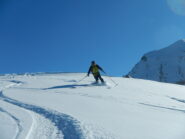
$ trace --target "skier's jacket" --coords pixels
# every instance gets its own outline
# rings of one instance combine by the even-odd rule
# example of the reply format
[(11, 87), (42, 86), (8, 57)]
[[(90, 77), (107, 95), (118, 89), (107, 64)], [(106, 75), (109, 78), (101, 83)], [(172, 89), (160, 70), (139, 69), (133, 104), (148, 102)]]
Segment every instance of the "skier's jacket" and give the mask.
[(96, 65), (91, 65), (88, 71), (88, 75), (89, 75), (91, 71), (94, 76), (95, 76), (99, 74), (99, 70), (103, 71), (104, 72), (103, 70), (99, 65), (95, 64)]

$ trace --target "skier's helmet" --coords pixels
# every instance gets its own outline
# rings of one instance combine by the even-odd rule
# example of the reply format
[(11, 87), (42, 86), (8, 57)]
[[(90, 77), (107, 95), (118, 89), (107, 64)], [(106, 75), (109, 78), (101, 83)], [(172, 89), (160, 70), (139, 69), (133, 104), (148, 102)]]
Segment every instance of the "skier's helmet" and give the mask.
[(95, 63), (95, 61), (93, 61), (90, 63), (94, 65)]

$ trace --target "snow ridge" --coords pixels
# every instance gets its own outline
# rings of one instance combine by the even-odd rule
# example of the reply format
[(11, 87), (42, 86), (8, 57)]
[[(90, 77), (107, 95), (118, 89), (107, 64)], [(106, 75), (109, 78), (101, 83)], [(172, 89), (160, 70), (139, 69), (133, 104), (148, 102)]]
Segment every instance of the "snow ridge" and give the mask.
[(81, 130), (80, 125), (78, 121), (72, 117), (68, 115), (57, 112), (57, 111), (45, 109), (41, 107), (28, 104), (26, 104), (8, 97), (2, 94), (4, 93), (1, 90), (0, 94), (0, 98), (4, 100), (4, 101), (17, 106), (21, 107), (25, 109), (30, 110), (38, 114), (39, 114), (48, 119), (55, 124), (59, 131), (58, 135), (62, 134), (64, 135), (64, 139), (84, 139), (83, 132)]

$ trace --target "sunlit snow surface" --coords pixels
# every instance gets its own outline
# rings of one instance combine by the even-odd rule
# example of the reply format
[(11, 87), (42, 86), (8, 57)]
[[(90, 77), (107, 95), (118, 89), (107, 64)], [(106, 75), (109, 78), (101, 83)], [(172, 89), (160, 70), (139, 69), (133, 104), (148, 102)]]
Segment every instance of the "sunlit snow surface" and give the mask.
[(94, 80), (92, 76), (86, 78), (80, 82), (77, 82), (87, 74), (79, 73), (60, 73), (56, 74), (37, 74), (15, 75), (8, 75), (0, 76), (0, 139), (58, 139), (62, 138), (67, 139), (165, 139), (185, 139), (185, 87), (183, 86), (136, 79), (130, 79), (114, 77), (110, 78), (118, 84), (117, 86), (106, 76), (103, 77), (107, 83), (104, 85), (97, 85), (91, 84)]

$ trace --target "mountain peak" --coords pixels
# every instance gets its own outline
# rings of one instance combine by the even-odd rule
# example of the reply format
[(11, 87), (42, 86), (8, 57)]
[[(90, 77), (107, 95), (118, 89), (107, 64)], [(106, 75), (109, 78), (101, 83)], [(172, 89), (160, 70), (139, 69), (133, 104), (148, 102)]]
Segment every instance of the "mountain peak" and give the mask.
[(182, 40), (179, 40), (165, 48), (163, 48), (160, 50), (158, 51), (164, 51), (162, 50), (167, 51), (169, 52), (167, 53), (173, 53), (177, 51), (185, 51), (185, 39), (180, 39)]
[[(169, 46), (170, 47), (185, 47), (185, 39), (180, 39), (182, 40), (179, 40)], [(167, 46), (167, 48), (168, 48), (168, 47)]]
[(135, 78), (139, 78), (153, 80), (157, 81), (175, 83), (180, 82), (184, 82), (185, 80), (185, 39), (181, 39), (167, 47), (159, 50), (150, 52), (144, 55), (141, 59), (129, 73), (129, 75)]

